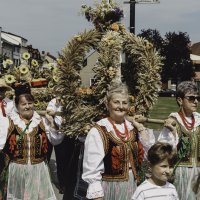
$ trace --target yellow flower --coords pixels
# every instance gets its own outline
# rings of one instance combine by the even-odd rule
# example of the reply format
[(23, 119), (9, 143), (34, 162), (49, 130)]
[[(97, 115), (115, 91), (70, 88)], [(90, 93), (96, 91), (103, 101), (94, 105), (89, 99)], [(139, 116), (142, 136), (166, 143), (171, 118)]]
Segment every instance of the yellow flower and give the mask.
[(63, 63), (62, 59), (58, 58), (57, 59), (57, 63), (60, 65), (64, 64)]
[(6, 59), (5, 63), (8, 65), (12, 65), (13, 63), (13, 61), (9, 59)]
[(58, 68), (56, 67), (54, 67), (52, 71), (54, 75), (55, 74), (58, 72)]
[(40, 103), (37, 99), (34, 103), (35, 108), (36, 107), (40, 105)]
[(27, 66), (25, 65), (21, 65), (19, 68), (19, 70), (21, 74), (24, 74), (28, 73), (29, 70)]
[(22, 57), (24, 60), (28, 60), (30, 58), (30, 54), (28, 52), (24, 52), (26, 53), (23, 53)]
[(54, 75), (53, 78), (54, 81), (57, 82), (59, 81), (59, 77)]
[(49, 69), (53, 68), (54, 66), (54, 64), (52, 63), (48, 63), (47, 66)]
[(38, 64), (37, 60), (33, 59), (31, 62), (31, 65), (35, 67), (39, 66), (38, 65)]
[(14, 76), (9, 74), (10, 75), (5, 75), (5, 81), (7, 84), (11, 84), (15, 82), (16, 82), (15, 77)]
[(119, 29), (119, 25), (117, 23), (113, 23), (111, 26), (111, 29), (115, 31), (118, 31)]
[(129, 95), (130, 102), (133, 102), (131, 103), (135, 102), (135, 97), (133, 95)]

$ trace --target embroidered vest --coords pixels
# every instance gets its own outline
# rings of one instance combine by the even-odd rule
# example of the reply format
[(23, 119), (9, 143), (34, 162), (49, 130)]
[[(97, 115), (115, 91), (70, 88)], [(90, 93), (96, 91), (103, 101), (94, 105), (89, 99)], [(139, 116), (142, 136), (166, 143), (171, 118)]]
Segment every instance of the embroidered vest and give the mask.
[(45, 128), (43, 122), (39, 122), (41, 123), (31, 131), (28, 135), (26, 134), (20, 139), (19, 140), (20, 135), (23, 131), (23, 129), (19, 128), (16, 124), (15, 126), (11, 119), (10, 121), (10, 125), (7, 139), (3, 152), (7, 154), (12, 162), (18, 163), (21, 164), (26, 164), (28, 163), (28, 159), (30, 156), (30, 160), (31, 164), (36, 164), (41, 162), (45, 160), (48, 149), (48, 141), (47, 136), (45, 132)]
[(102, 180), (107, 181), (127, 181), (129, 178), (129, 163), (130, 165), (133, 173), (136, 180), (140, 181), (140, 177), (138, 175), (138, 171), (143, 161), (144, 155), (144, 151), (141, 143), (139, 142), (137, 133), (133, 131), (130, 132), (130, 136), (129, 141), (125, 142), (119, 139), (110, 132), (108, 132), (104, 126), (100, 126), (96, 124), (94, 127), (98, 130), (101, 136), (103, 142), (105, 154), (104, 160), (104, 167), (105, 169), (103, 174), (102, 175)]
[(177, 123), (177, 132), (179, 137), (179, 141), (177, 145), (177, 150), (179, 161), (178, 167), (179, 166), (193, 167), (194, 163), (194, 161), (199, 168), (200, 166), (200, 127), (198, 127), (194, 130), (196, 131), (189, 131), (184, 127), (175, 119)]

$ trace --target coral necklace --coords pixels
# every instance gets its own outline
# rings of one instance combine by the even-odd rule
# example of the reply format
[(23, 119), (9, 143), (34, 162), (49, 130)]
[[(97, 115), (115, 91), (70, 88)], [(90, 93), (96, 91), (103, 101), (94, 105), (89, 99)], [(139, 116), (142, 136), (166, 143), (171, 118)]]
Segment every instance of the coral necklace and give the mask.
[(192, 122), (191, 123), (187, 121), (184, 115), (180, 110), (178, 113), (181, 118), (181, 119), (183, 123), (187, 129), (188, 130), (192, 130), (194, 126), (195, 122), (194, 116), (192, 113)]
[(114, 123), (111, 119), (112, 118), (108, 118), (108, 121), (111, 123), (114, 130), (117, 136), (122, 140), (127, 140), (129, 136), (128, 131), (127, 125), (125, 120), (124, 123), (125, 132), (123, 133), (118, 130)]

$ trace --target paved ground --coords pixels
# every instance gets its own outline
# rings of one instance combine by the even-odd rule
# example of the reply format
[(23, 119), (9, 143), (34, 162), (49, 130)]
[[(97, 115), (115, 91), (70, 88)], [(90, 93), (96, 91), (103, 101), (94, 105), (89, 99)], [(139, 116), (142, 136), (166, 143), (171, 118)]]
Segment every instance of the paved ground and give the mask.
[(49, 165), (52, 178), (53, 183), (53, 187), (57, 198), (57, 200), (61, 200), (63, 199), (63, 195), (59, 193), (59, 192), (56, 186), (58, 184), (57, 175), (56, 166), (55, 155), (54, 151), (53, 151), (51, 159)]

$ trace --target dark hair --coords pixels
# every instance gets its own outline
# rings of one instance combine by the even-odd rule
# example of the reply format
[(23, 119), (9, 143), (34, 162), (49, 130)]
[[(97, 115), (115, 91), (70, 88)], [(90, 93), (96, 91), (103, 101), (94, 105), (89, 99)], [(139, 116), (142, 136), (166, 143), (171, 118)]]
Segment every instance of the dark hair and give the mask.
[(15, 97), (15, 103), (16, 107), (17, 107), (21, 98), (22, 97), (26, 97), (24, 98), (28, 101), (30, 101), (34, 102), (34, 98), (32, 94), (27, 94), (29, 93), (25, 94), (22, 94), (18, 96)]
[(177, 157), (176, 151), (173, 148), (171, 144), (162, 142), (157, 142), (149, 149), (148, 154), (148, 159), (151, 165), (155, 165), (161, 162), (166, 159), (168, 159), (169, 164), (172, 166), (176, 163)]
[(195, 83), (191, 81), (185, 81), (181, 82), (177, 87), (176, 96), (176, 98), (184, 98), (186, 93), (197, 93), (198, 91), (198, 89)]

